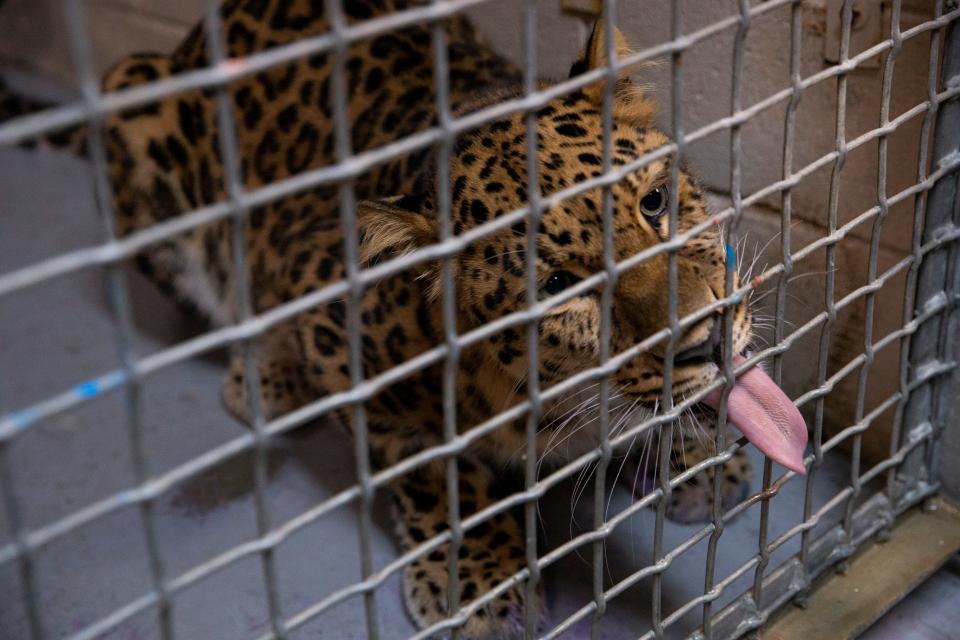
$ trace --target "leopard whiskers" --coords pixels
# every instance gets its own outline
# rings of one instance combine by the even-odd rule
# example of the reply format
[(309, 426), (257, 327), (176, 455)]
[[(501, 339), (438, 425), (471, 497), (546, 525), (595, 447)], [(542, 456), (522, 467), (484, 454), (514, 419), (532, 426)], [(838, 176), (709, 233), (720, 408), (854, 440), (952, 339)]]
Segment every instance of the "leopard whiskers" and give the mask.
[[(570, 422), (577, 418), (580, 412), (585, 411), (591, 411), (599, 406), (599, 393), (594, 393), (584, 401), (568, 410), (561, 416), (539, 430), (538, 434), (551, 427), (562, 419), (564, 420), (562, 424), (554, 429), (541, 455), (539, 464), (541, 464), (554, 449), (565, 441), (566, 437), (560, 442), (553, 446), (552, 445), (565, 429)], [(583, 425), (579, 425), (575, 431), (580, 429)]]
[[(636, 470), (631, 488), (631, 493), (635, 498), (637, 494), (637, 485), (641, 476), (645, 478), (649, 477), (648, 473), (651, 453), (655, 451), (659, 451), (662, 432), (661, 427), (647, 432), (644, 438), (644, 443), (636, 466)], [(653, 475), (657, 475), (658, 463), (658, 457), (655, 454), (653, 464)], [(633, 520), (631, 517), (630, 522), (630, 540), (637, 540), (633, 533)], [(633, 558), (634, 564), (636, 564), (636, 549), (635, 545), (631, 545), (631, 551)], [(658, 414), (659, 406), (659, 401), (656, 402), (654, 410), (654, 415)], [(654, 440), (656, 440), (656, 444), (654, 448)]]
[[(641, 399), (638, 397), (630, 406), (618, 422), (616, 426), (611, 430), (611, 436), (614, 437), (624, 430), (633, 419), (643, 408), (636, 409)], [(604, 510), (605, 518), (609, 516), (609, 511), (613, 496), (613, 491), (619, 482), (620, 476), (626, 463), (629, 458), (630, 451), (638, 436), (635, 436), (630, 442), (619, 466), (613, 482), (610, 487), (607, 503)]]
[[(761, 247), (758, 239), (753, 247), (753, 254), (750, 261), (750, 266), (746, 269), (739, 269), (738, 274), (744, 282), (752, 278), (755, 266), (760, 257), (764, 254), (771, 244), (781, 236), (781, 232), (777, 231), (766, 240)], [(746, 247), (746, 241), (748, 234), (741, 237), (742, 250), (738, 244), (738, 256)], [(797, 227), (800, 222), (795, 222), (791, 224), (791, 228)], [(766, 264), (760, 271), (763, 273), (766, 269)], [(739, 261), (742, 266), (744, 261)]]
[[(821, 271), (811, 271), (793, 275), (787, 282), (787, 284), (791, 284), (799, 280), (815, 276), (820, 276), (822, 277), (828, 274), (828, 271), (825, 270)], [(753, 301), (756, 305), (761, 302), (777, 291), (777, 287), (771, 287), (767, 290), (754, 297)], [(802, 299), (788, 291), (787, 294), (792, 300), (799, 302)], [(834, 268), (831, 272), (836, 273), (838, 269)]]
[[(571, 516), (570, 530), (572, 534), (574, 524), (576, 524), (576, 508), (583, 493), (589, 483), (589, 479), (598, 467), (600, 463), (596, 462), (587, 466), (578, 477), (574, 487), (570, 506)], [(625, 404), (617, 404), (625, 398), (623, 391), (627, 385), (622, 385), (610, 396), (611, 412), (616, 411), (622, 408)], [(592, 425), (599, 420), (599, 412), (597, 412), (587, 421), (577, 427), (576, 432), (586, 426)], [(585, 482), (580, 482), (588, 468), (590, 470)], [(566, 441), (572, 435), (572, 433), (565, 437)], [(616, 427), (609, 430), (611, 435)], [(618, 426), (622, 417), (617, 422)]]
[[(774, 316), (766, 314), (754, 314), (752, 323), (755, 327), (768, 328), (774, 328), (777, 319)], [(795, 323), (784, 318), (780, 321), (793, 328), (795, 328)]]
[[(564, 411), (561, 415), (540, 429), (542, 431), (551, 426), (572, 412), (578, 409), (584, 404), (598, 397), (596, 393), (582, 403)], [(600, 382), (596, 382), (588, 386), (578, 389), (577, 393), (585, 393), (599, 387)], [(544, 415), (544, 418), (549, 417), (551, 413), (559, 410), (560, 404), (559, 402), (547, 410)]]
[[(538, 428), (537, 433), (538, 436), (545, 431), (562, 420), (567, 419), (568, 422), (578, 411), (582, 410), (590, 404), (597, 401), (599, 395), (593, 394), (578, 404), (563, 410), (563, 412)], [(542, 418), (546, 419), (552, 415), (550, 414), (559, 411), (560, 404), (556, 404), (547, 409)], [(545, 447), (545, 449), (549, 447), (555, 439), (560, 431), (568, 424), (565, 421), (564, 424), (552, 434)], [(511, 454), (508, 459), (511, 463), (526, 447), (526, 443), (519, 445), (518, 449)], [(599, 386), (599, 382), (580, 389), (579, 393), (585, 393)], [(541, 460), (538, 464), (538, 476), (539, 474), (539, 465), (542, 464), (544, 454), (540, 455)]]
[[(570, 413), (572, 414), (551, 436), (538, 462), (537, 473), (538, 477), (543, 464), (551, 453), (564, 444), (568, 443), (568, 452), (567, 456), (569, 459), (569, 444), (572, 437), (585, 428), (592, 426), (599, 418), (599, 412), (594, 412), (590, 418), (582, 422), (563, 436), (560, 440), (555, 442), (571, 421), (580, 416), (576, 406)], [(624, 396), (622, 392), (625, 386), (620, 386), (610, 397), (612, 411), (619, 409)], [(599, 393), (589, 398), (591, 404), (586, 410), (591, 411), (599, 406)]]

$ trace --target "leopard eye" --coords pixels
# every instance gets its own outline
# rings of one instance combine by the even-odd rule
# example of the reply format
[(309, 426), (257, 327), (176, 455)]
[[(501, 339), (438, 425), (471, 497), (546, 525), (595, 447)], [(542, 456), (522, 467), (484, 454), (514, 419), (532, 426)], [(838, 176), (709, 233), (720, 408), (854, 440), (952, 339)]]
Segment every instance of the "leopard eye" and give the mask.
[(543, 287), (543, 291), (550, 296), (556, 295), (564, 290), (580, 281), (580, 278), (568, 271), (558, 271), (551, 274)]
[(641, 213), (650, 221), (656, 221), (666, 212), (669, 202), (669, 192), (667, 186), (663, 185), (649, 192), (641, 199), (640, 204)]

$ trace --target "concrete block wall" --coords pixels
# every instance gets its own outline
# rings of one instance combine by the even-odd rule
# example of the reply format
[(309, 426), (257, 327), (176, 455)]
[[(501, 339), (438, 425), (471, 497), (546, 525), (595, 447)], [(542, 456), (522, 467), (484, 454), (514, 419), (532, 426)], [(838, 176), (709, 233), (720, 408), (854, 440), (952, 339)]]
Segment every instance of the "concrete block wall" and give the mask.
[[(203, 0), (87, 0), (88, 27), (101, 71), (130, 51), (170, 51), (202, 14)], [(70, 83), (75, 80), (59, 0), (8, 0), (0, 11), (0, 57)], [(735, 29), (730, 29), (699, 42), (683, 55), (683, 126), (687, 134), (730, 113), (731, 75)], [(754, 20), (748, 31), (742, 73), (742, 100), (745, 107), (789, 87), (790, 9), (783, 6)], [(742, 178), (745, 195), (781, 179), (786, 100), (751, 119), (742, 129)], [(800, 168), (835, 149), (836, 81), (831, 79), (805, 90), (797, 107), (794, 170)], [(538, 45), (541, 76), (564, 78), (571, 60), (587, 36), (585, 22), (562, 11), (560, 0), (541, 1)], [(826, 235), (832, 164), (805, 178), (792, 192), (793, 215), (792, 248), (793, 252)], [(839, 176), (839, 216), (841, 225), (877, 204), (877, 141), (850, 152)], [(895, 68), (890, 117), (894, 118), (925, 100), (929, 59), (929, 35), (906, 41)], [(878, 126), (882, 77), (878, 59), (849, 74), (845, 126), (848, 141)], [(651, 0), (618, 3), (617, 23), (635, 49), (670, 40), (669, 3)], [(497, 0), (474, 9), (470, 14), (494, 46), (518, 62), (523, 60), (521, 36), (522, 2)], [(824, 252), (820, 250), (796, 265), (796, 275), (806, 274), (791, 286), (786, 313), (788, 332), (823, 310)], [(690, 145), (688, 163), (712, 192), (729, 192), (730, 132), (722, 131)], [(921, 117), (914, 117), (889, 138), (887, 192), (890, 196), (915, 182)], [(836, 299), (866, 283), (871, 222), (855, 228), (837, 248)], [(824, 59), (828, 0), (804, 1), (800, 75), (806, 78), (831, 64)], [(860, 302), (838, 314), (830, 342), (828, 375), (842, 367), (863, 350), (864, 303)], [(909, 199), (893, 207), (880, 237), (879, 272), (906, 256), (910, 246), (914, 203)], [(807, 335), (785, 358), (785, 386), (794, 398), (815, 385), (819, 330)], [(904, 275), (892, 280), (878, 295), (874, 321), (875, 339), (901, 326)], [(867, 412), (896, 389), (898, 343), (879, 353), (869, 378)], [(781, 196), (778, 192), (747, 212), (743, 229), (760, 246), (779, 232)], [(661, 105), (661, 123), (670, 130), (670, 63), (667, 58), (647, 64), (635, 74)], [(684, 31), (693, 32), (739, 11), (736, 0), (684, 1)], [(824, 402), (828, 430), (853, 423), (857, 375), (854, 371)], [(880, 460), (888, 454), (886, 433), (893, 415), (884, 415), (864, 441), (864, 460)], [(904, 30), (928, 16), (930, 2), (905, 0), (902, 22)], [(765, 249), (759, 263), (779, 261), (779, 239)], [(812, 419), (813, 402), (805, 409)]]

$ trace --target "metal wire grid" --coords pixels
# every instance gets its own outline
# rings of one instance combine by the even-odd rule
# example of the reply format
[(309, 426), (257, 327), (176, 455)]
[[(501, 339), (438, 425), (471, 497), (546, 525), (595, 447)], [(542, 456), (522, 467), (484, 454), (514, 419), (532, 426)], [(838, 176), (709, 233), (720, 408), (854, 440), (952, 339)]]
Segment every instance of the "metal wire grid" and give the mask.
[[(93, 638), (141, 612), (156, 606), (162, 637), (171, 638), (171, 596), (249, 554), (262, 556), (270, 616), (269, 638), (281, 638), (341, 601), (363, 595), (368, 637), (379, 637), (374, 593), (387, 577), (441, 545), (451, 543), (448, 609), (458, 613), (413, 637), (456, 630), (479, 606), (524, 580), (532, 596), (542, 570), (578, 547), (593, 545), (594, 599), (543, 636), (553, 639), (591, 613), (595, 635), (608, 601), (648, 576), (654, 584), (652, 630), (643, 637), (658, 637), (689, 610), (702, 607), (703, 637), (732, 637), (757, 628), (774, 608), (807, 587), (813, 577), (937, 488), (933, 445), (942, 426), (941, 377), (952, 370), (949, 324), (957, 287), (954, 267), (958, 229), (956, 172), (960, 158), (945, 119), (960, 94), (960, 37), (948, 38), (941, 83), (937, 71), (943, 30), (955, 30), (960, 9), (937, 0), (934, 18), (903, 32), (899, 27), (900, 1), (892, 3), (890, 38), (852, 57), (848, 54), (853, 1), (845, 2), (840, 63), (803, 79), (800, 73), (801, 0), (775, 0), (755, 6), (741, 0), (739, 14), (685, 35), (677, 2), (673, 6), (670, 41), (617, 60), (612, 40), (606, 43), (609, 65), (542, 90), (535, 85), (536, 0), (525, 2), (525, 95), (458, 119), (450, 114), (444, 28), (440, 20), (484, 0), (441, 0), (347, 27), (340, 0), (326, 2), (331, 32), (237, 60), (225, 60), (216, 0), (207, 0), (206, 22), (211, 66), (144, 86), (109, 94), (98, 93), (80, 0), (64, 0), (84, 100), (0, 125), (0, 144), (10, 144), (83, 120), (89, 126), (98, 204), (104, 220), (104, 241), (0, 276), (0, 296), (84, 268), (105, 267), (123, 366), (34, 405), (2, 414), (0, 421), (0, 483), (13, 541), (0, 549), (0, 563), (17, 562), (25, 594), (32, 638), (46, 638), (32, 574), (36, 551), (83, 525), (118, 510), (136, 505), (143, 518), (153, 589), (72, 636), (75, 640)], [(782, 193), (781, 263), (735, 290), (729, 260), (723, 307), (734, 304), (765, 281), (778, 277), (775, 345), (754, 355), (740, 370), (773, 357), (775, 380), (781, 381), (783, 353), (799, 338), (820, 327), (819, 385), (796, 400), (799, 406), (815, 401), (816, 417), (802, 522), (768, 542), (769, 500), (796, 474), (788, 472), (774, 481), (769, 460), (764, 463), (762, 490), (725, 513), (715, 505), (712, 521), (673, 550), (663, 551), (664, 507), (672, 489), (700, 471), (712, 468), (714, 475), (744, 440), (727, 445), (719, 428), (718, 454), (671, 478), (666, 463), (673, 420), (712, 389), (723, 388), (722, 424), (734, 371), (730, 353), (725, 354), (724, 379), (674, 407), (670, 387), (674, 336), (716, 310), (704, 309), (678, 319), (676, 305), (676, 253), (691, 237), (722, 221), (736, 233), (744, 208), (776, 192)], [(321, 184), (338, 184), (346, 233), (347, 279), (261, 314), (252, 315), (246, 282), (239, 278), (240, 320), (142, 359), (130, 347), (129, 305), (117, 265), (141, 250), (178, 233), (229, 217), (238, 274), (244, 274), (242, 228), (248, 209)], [(356, 321), (358, 293), (377, 280), (430, 260), (442, 260), (444, 343), (391, 370), (364, 381), (359, 363), (359, 333), (350, 335), (352, 390), (322, 398), (277, 420), (265, 421), (256, 391), (259, 382), (248, 342), (270, 327), (314, 306), (348, 295), (348, 316)], [(362, 271), (356, 263), (355, 201), (351, 180), (378, 163), (431, 145), (437, 149), (441, 179), (447, 175), (450, 148), (457, 135), (505, 114), (527, 113), (529, 173), (529, 205), (459, 236), (451, 235), (449, 185), (439, 180), (440, 243)], [(217, 88), (221, 148), (226, 168), (228, 199), (121, 238), (115, 236), (100, 124), (105, 115), (196, 87)], [(603, 188), (605, 270), (544, 302), (528, 287), (528, 308), (458, 336), (450, 259), (468, 244), (527, 219), (528, 249), (535, 256), (535, 224), (544, 208), (594, 188)], [(604, 135), (604, 174), (545, 197), (537, 190), (535, 110), (555, 98), (664, 54), (671, 56), (673, 142), (621, 167), (612, 167), (608, 135)], [(13, 439), (43, 420), (117, 387), (125, 388), (136, 485), (38, 529), (26, 530), (19, 516), (21, 501), (11, 476), (7, 448)], [(248, 192), (240, 179), (234, 125), (224, 89), (230, 82), (323, 50), (332, 52), (337, 163)], [(547, 389), (541, 389), (532, 364), (528, 400), (460, 434), (456, 428), (455, 369), (459, 351), (507, 328), (526, 325), (531, 364), (536, 362), (536, 322), (548, 309), (598, 286), (604, 287), (601, 364)], [(243, 346), (254, 429), (158, 476), (147, 477), (139, 421), (139, 381), (157, 370), (229, 344)], [(422, 22), (432, 23), (439, 125), (380, 149), (354, 154), (350, 148), (342, 54), (351, 42)], [(688, 232), (677, 233), (677, 188), (671, 189), (669, 240), (618, 263), (612, 256), (610, 185), (658, 157), (682, 159), (688, 145), (724, 128), (731, 130), (731, 206)], [(153, 529), (152, 502), (176, 485), (248, 449), (254, 449), (258, 536), (171, 578), (164, 570)], [(610, 401), (605, 378), (631, 357), (665, 340), (668, 346), (662, 413), (611, 439), (605, 411), (601, 411), (601, 446), (538, 479), (533, 436), (542, 405), (591, 380), (601, 384), (601, 410)], [(340, 406), (354, 411), (358, 483), (290, 520), (273, 526), (264, 497), (264, 441)], [(350, 502), (359, 506), (362, 581), (340, 590), (285, 620), (280, 612), (271, 555), (290, 534)], [(410, 374), (444, 360), (444, 442), (388, 468), (372, 473), (366, 447), (364, 400)], [(451, 527), (375, 571), (369, 553), (371, 497), (379, 487), (439, 457), (446, 459)], [(456, 456), (482, 435), (525, 415), (527, 420), (526, 488), (466, 518), (457, 513)], [(458, 602), (456, 549), (466, 531), (495, 515), (522, 504), (527, 522), (527, 567), (465, 607)], [(611, 291), (618, 274), (664, 251), (669, 257), (670, 326), (622, 353), (609, 354)], [(730, 115), (687, 134), (682, 130), (683, 53), (697, 42), (736, 26)], [(791, 87), (744, 108), (740, 91), (744, 44), (753, 18), (788, 4), (791, 11)], [(595, 487), (595, 527), (545, 554), (538, 556), (534, 523), (536, 501), (552, 487), (596, 461), (600, 466)], [(665, 428), (657, 488), (611, 518), (603, 514), (604, 468), (614, 448), (649, 428)], [(744, 197), (740, 183), (741, 127), (759, 113), (786, 100), (782, 179)], [(792, 168), (796, 109), (804, 89), (837, 77), (836, 148), (803, 168)], [(602, 563), (604, 541), (622, 521), (654, 503), (657, 508), (653, 563), (605, 590)], [(790, 251), (791, 190), (811, 173), (832, 164), (828, 235), (795, 252)], [(842, 226), (837, 223), (838, 176), (848, 152), (876, 139), (879, 143), (877, 204)], [(846, 76), (866, 59), (885, 53), (880, 126), (848, 141), (844, 135)], [(827, 252), (825, 310), (787, 336), (782, 320), (793, 264), (821, 248)], [(904, 41), (931, 31), (927, 100), (891, 120), (889, 112), (893, 66)], [(709, 535), (704, 594), (663, 617), (660, 578), (672, 561)], [(757, 554), (727, 577), (715, 582), (714, 553), (725, 523), (757, 502), (762, 503)], [(832, 271), (835, 247), (851, 230), (873, 221), (868, 283), (835, 301)], [(917, 183), (892, 196), (886, 196), (886, 140), (898, 127), (923, 113)], [(910, 197), (915, 201), (913, 253), (882, 273), (877, 272), (878, 235), (890, 207)], [(863, 299), (865, 303), (864, 351), (830, 377), (825, 376), (830, 334), (837, 312)], [(814, 513), (810, 490), (824, 454), (848, 438), (854, 441), (850, 484)], [(875, 352), (899, 340), (901, 348), (900, 389), (865, 415), (864, 392)], [(823, 442), (823, 400), (838, 381), (858, 370), (856, 422)], [(874, 294), (904, 270), (908, 281), (901, 328), (873, 342)], [(859, 466), (860, 438), (875, 418), (894, 406), (897, 418), (888, 459), (864, 473)], [(717, 614), (711, 606), (727, 586), (753, 569), (754, 588)], [(770, 554), (799, 534), (801, 553), (768, 574)], [(825, 514), (843, 507), (843, 522), (815, 541), (810, 534)], [(863, 485), (886, 473), (886, 489), (857, 506)], [(607, 83), (603, 129), (611, 131), (612, 83)], [(608, 34), (615, 21), (615, 2), (603, 1)], [(929, 145), (935, 117), (940, 121), (930, 170)], [(528, 610), (525, 635), (535, 636), (535, 616)], [(733, 326), (727, 319), (723, 330), (729, 343)], [(526, 279), (534, 283), (531, 259)]]

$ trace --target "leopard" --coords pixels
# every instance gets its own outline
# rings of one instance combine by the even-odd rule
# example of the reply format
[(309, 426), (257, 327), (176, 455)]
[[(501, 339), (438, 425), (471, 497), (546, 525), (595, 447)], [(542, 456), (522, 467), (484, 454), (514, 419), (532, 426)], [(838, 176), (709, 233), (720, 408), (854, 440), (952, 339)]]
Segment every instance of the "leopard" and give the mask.
[[(104, 117), (101, 128), (118, 235), (125, 238), (164, 224), (178, 232), (146, 246), (135, 256), (138, 266), (176, 305), (216, 327), (229, 327), (250, 317), (261, 318), (312, 296), (318, 301), (268, 323), (231, 356), (221, 395), (229, 412), (246, 422), (276, 419), (354, 388), (357, 381), (384, 380), (357, 406), (337, 406), (330, 414), (366, 439), (365, 455), (376, 473), (432, 449), (449, 448), (451, 420), (454, 429), (457, 505), (450, 505), (447, 480), (449, 453), (423, 460), (382, 487), (390, 495), (399, 547), (406, 554), (450, 529), (451, 512), (463, 521), (492, 507), (516, 490), (531, 428), (521, 405), (530, 397), (533, 373), (539, 394), (605, 361), (604, 354), (634, 353), (603, 376), (610, 437), (658, 413), (669, 356), (674, 403), (716, 381), (724, 315), (713, 311), (675, 336), (639, 350), (635, 347), (686, 315), (715, 306), (723, 298), (729, 260), (722, 227), (712, 224), (704, 191), (688, 168), (665, 153), (612, 181), (559, 200), (550, 196), (629, 164), (671, 142), (656, 124), (657, 104), (626, 70), (545, 101), (528, 114), (520, 107), (451, 134), (441, 155), (429, 134), (499, 103), (525, 97), (523, 73), (489, 46), (466, 16), (441, 16), (446, 77), (439, 76), (432, 25), (408, 20), (400, 29), (349, 38), (341, 44), (225, 81), (222, 88), (193, 88)], [(513, 511), (493, 509), (493, 515), (462, 529), (462, 540), (435, 545), (402, 568), (402, 594), (409, 616), (422, 629), (448, 619), (451, 554), (456, 555), (458, 602), (468, 606), (527, 567), (525, 522)], [(237, 71), (252, 57), (281, 46), (392, 17), (427, 3), (419, 0), (348, 0), (338, 9), (320, 0), (226, 0), (219, 9), (227, 68)], [(534, 448), (546, 470), (601, 448), (598, 380), (541, 401)], [(665, 516), (682, 524), (709, 520), (717, 490), (725, 511), (746, 498), (753, 472), (742, 447), (723, 461), (718, 474), (703, 470), (671, 490)], [(201, 22), (171, 54), (131, 54), (104, 75), (102, 92), (119, 92), (207, 68), (212, 63), (210, 35)], [(460, 638), (520, 637), (528, 609), (541, 621), (547, 611), (542, 588), (531, 600), (521, 581), (472, 608), (459, 627)], [(679, 472), (715, 455), (716, 417), (701, 409), (671, 432), (669, 464)], [(608, 38), (621, 59), (630, 51), (618, 29), (608, 34), (600, 19), (571, 65), (570, 78), (607, 67)], [(196, 225), (175, 228), (183, 214), (280, 187), (283, 193)], [(649, 490), (649, 447), (631, 447), (614, 462), (637, 495)], [(700, 229), (670, 257), (662, 251), (610, 277), (606, 258), (622, 261), (668, 242), (672, 205), (678, 235)], [(750, 302), (745, 297), (722, 310), (732, 318), (733, 351), (741, 354), (752, 342)], [(89, 153), (89, 132), (79, 127), (51, 138), (54, 144)], [(539, 201), (535, 230), (527, 218), (509, 215)], [(531, 298), (543, 309), (537, 319), (523, 319)], [(459, 239), (456, 252), (432, 253), (428, 250)], [(503, 410), (516, 414), (474, 435)], [(221, 128), (222, 99), (233, 122), (229, 132)], [(577, 286), (599, 272), (609, 275), (595, 287)], [(395, 142), (419, 137), (424, 142), (394, 151)], [(604, 153), (604, 111), (608, 108), (610, 143)], [(397, 374), (398, 368), (420, 358), (425, 366)], [(453, 379), (452, 404), (445, 404), (445, 380)], [(668, 296), (670, 271), (677, 282), (675, 301)], [(605, 218), (613, 225), (609, 247), (604, 243)], [(357, 285), (358, 272), (382, 274)], [(530, 130), (538, 158), (528, 162)], [(505, 318), (520, 318), (492, 330), (489, 324)], [(236, 143), (236, 155), (225, 152), (227, 137)], [(308, 176), (328, 178), (297, 187)], [(461, 338), (454, 354), (450, 334)]]

